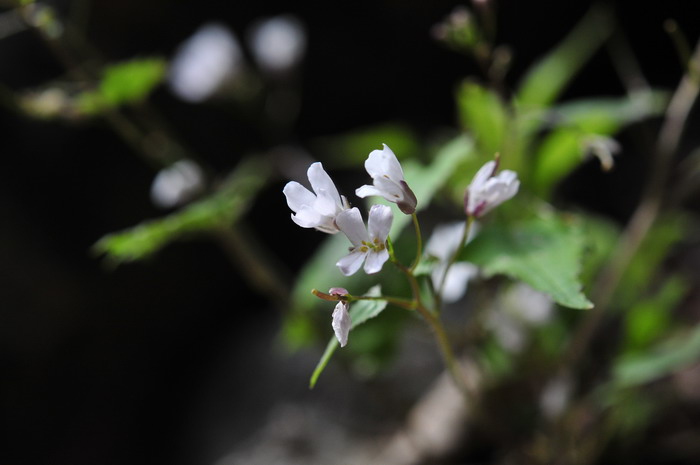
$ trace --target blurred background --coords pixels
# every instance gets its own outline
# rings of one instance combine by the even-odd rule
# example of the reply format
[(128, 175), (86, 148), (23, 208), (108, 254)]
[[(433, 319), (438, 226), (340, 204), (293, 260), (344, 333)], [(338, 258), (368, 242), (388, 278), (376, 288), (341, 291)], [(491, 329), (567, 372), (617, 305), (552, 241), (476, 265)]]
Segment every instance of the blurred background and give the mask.
[[(465, 78), (487, 81), (478, 59), (454, 49), (436, 27), (462, 3), (451, 1), (270, 2), (49, 0), (0, 3), (0, 421), (5, 439), (0, 462), (10, 464), (61, 464), (358, 463), (391, 442), (412, 408), (442, 371), (440, 357), (426, 328), (410, 325), (379, 370), (376, 359), (334, 361), (315, 390), (308, 390), (308, 379), (330, 334), (330, 313), (321, 313), (324, 333), (302, 345), (297, 337), (281, 337), (294, 279), (326, 236), (294, 226), (281, 189), (290, 178), (305, 183), (306, 166), (320, 159), (345, 193), (366, 182), (361, 161), (385, 141), (397, 152), (429, 162), (429, 149), (462, 129), (454, 92)], [(700, 33), (692, 1), (641, 2), (619, 1), (599, 4), (612, 26), (609, 43), (596, 49), (559, 97), (564, 101), (593, 96), (621, 96), (627, 91), (619, 66), (630, 49), (649, 87), (673, 92), (685, 72), (681, 49), (665, 21), (672, 18), (692, 48)], [(662, 113), (627, 125), (615, 138), (623, 148), (612, 172), (603, 175), (596, 161), (584, 162), (557, 187), (550, 200), (558, 206), (595, 212), (621, 228), (634, 213), (648, 172)], [(506, 99), (532, 64), (557, 46), (591, 10), (592, 2), (482, 0), (466, 6), (491, 8), (495, 43), (509, 46), (508, 67), (498, 89)], [(698, 463), (699, 377), (695, 358), (684, 365), (684, 390), (664, 393), (677, 401), (633, 432), (608, 443), (591, 463)], [(502, 448), (512, 438), (519, 445), (528, 436), (516, 427), (508, 433), (476, 431), (429, 459), (416, 455), (403, 463), (517, 463)], [(686, 233), (657, 266), (685, 273), (685, 290), (672, 309), (689, 325), (698, 320), (698, 238)], [(126, 244), (99, 242), (105, 235), (160, 218), (173, 218)], [(691, 112), (676, 160), (686, 159), (698, 142), (698, 112)], [(679, 206), (696, 219), (700, 205), (696, 189)], [(443, 201), (432, 216), (454, 216), (454, 209)], [(177, 213), (201, 200), (214, 199), (183, 217)], [(526, 397), (516, 415), (529, 415)], [(611, 322), (609, 343), (620, 321)], [(503, 394), (519, 400), (518, 389)], [(220, 226), (235, 221), (233, 232)], [(406, 324), (388, 321), (389, 328)]]

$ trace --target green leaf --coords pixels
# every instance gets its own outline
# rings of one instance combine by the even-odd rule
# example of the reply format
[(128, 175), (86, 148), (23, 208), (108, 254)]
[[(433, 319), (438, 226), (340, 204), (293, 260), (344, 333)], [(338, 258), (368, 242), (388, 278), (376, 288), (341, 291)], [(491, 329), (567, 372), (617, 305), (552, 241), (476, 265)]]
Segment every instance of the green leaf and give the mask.
[(481, 153), (492, 157), (494, 153), (502, 151), (508, 120), (508, 115), (503, 103), (498, 95), (492, 91), (470, 81), (466, 81), (459, 88), (457, 94), (457, 100), (461, 124), (470, 131), (480, 149)]
[(105, 109), (114, 108), (122, 105), (139, 102), (147, 97), (164, 78), (166, 69), (166, 63), (164, 59), (158, 58), (141, 58), (109, 66), (104, 70), (102, 79), (96, 90), (81, 94), (78, 99), (78, 107), (81, 112), (87, 114), (95, 114)]
[[(351, 331), (368, 320), (377, 316), (386, 308), (387, 302), (383, 300), (363, 300), (352, 303), (349, 312), (352, 322)], [(314, 370), (310, 379), (309, 387), (312, 389), (317, 382), (319, 377), (327, 365), (336, 349), (338, 348), (338, 342), (334, 335), (329, 342), (319, 362)], [(381, 295), (381, 289), (378, 284), (369, 289), (365, 295), (377, 297)]]
[(691, 331), (663, 341), (644, 353), (624, 356), (617, 361), (613, 369), (613, 375), (616, 386), (621, 387), (635, 386), (647, 383), (669, 375), (694, 364), (700, 359), (700, 326), (696, 326)]
[(209, 197), (194, 203), (179, 211), (161, 219), (149, 221), (123, 231), (106, 235), (93, 246), (94, 253), (106, 255), (108, 259), (117, 264), (139, 260), (148, 257), (171, 242), (185, 235), (230, 225), (243, 215), (251, 204), (253, 198), (264, 185), (268, 174), (268, 169), (263, 162), (255, 160), (243, 161), (218, 192)]
[(562, 42), (551, 52), (530, 69), (523, 79), (518, 91), (516, 100), (520, 106), (546, 106), (555, 101), (584, 65), (611, 34), (613, 30), (613, 23), (609, 10), (602, 7), (593, 7)]
[(591, 309), (593, 305), (581, 291), (582, 285), (578, 278), (580, 272), (584, 241), (578, 225), (572, 221), (548, 214), (511, 224), (493, 224), (483, 229), (475, 239), (466, 246), (460, 255), (459, 260), (472, 262), (480, 266), (487, 277), (500, 274), (521, 280), (538, 290), (547, 294), (560, 305), (580, 309)]

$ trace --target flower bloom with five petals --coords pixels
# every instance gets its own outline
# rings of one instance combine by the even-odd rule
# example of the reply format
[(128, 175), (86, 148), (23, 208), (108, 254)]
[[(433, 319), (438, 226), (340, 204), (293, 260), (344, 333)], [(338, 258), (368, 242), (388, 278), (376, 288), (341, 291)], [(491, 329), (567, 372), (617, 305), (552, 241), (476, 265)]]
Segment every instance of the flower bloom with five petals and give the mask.
[(293, 181), (287, 183), (283, 190), (289, 207), (295, 213), (291, 215), (292, 220), (298, 225), (305, 228), (314, 228), (325, 233), (334, 234), (340, 231), (334, 221), (338, 214), (350, 208), (347, 199), (340, 195), (333, 181), (323, 168), (321, 162), (315, 162), (308, 168), (307, 175), (314, 193), (310, 191), (297, 182)]
[(494, 177), (498, 165), (497, 161), (492, 160), (486, 163), (483, 167), (478, 170), (471, 183), (466, 189), (464, 202), (466, 215), (476, 218), (481, 217), (503, 202), (511, 198), (517, 193), (520, 184), (516, 172), (509, 170), (504, 170)]
[(378, 273), (389, 258), (389, 253), (386, 247), (386, 242), (393, 219), (391, 208), (385, 205), (373, 205), (370, 210), (367, 228), (366, 229), (360, 212), (356, 207), (342, 212), (336, 217), (336, 223), (339, 229), (346, 235), (353, 245), (350, 249), (350, 254), (340, 259), (336, 264), (344, 275), (349, 276), (358, 271), (364, 261), (364, 269), (367, 274)]
[(356, 190), (356, 195), (361, 198), (369, 196), (382, 196), (388, 201), (396, 203), (401, 211), (406, 214), (413, 214), (416, 208), (417, 202), (415, 195), (404, 179), (404, 175), (400, 163), (391, 149), (385, 144), (383, 144), (383, 150), (373, 150), (365, 162), (365, 169), (373, 179), (373, 185), (364, 185)]

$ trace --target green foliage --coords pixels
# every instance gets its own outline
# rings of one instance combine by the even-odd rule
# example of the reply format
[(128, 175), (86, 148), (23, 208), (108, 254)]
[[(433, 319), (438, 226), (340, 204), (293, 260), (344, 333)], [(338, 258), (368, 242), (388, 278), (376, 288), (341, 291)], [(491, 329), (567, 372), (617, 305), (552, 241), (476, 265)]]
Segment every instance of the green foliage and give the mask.
[(583, 66), (610, 35), (613, 30), (613, 22), (607, 9), (600, 7), (591, 10), (556, 48), (530, 69), (522, 81), (518, 90), (516, 99), (519, 106), (546, 106), (554, 102)]
[[(365, 300), (357, 302), (352, 302), (349, 312), (352, 322), (351, 331), (368, 320), (377, 316), (386, 308), (387, 302), (383, 300)], [(334, 335), (326, 347), (325, 351), (311, 376), (309, 385), (312, 389), (317, 382), (319, 377), (327, 365), (339, 344)], [(377, 285), (369, 289), (365, 295), (368, 296), (381, 296), (381, 288)]]
[(669, 375), (692, 365), (700, 360), (700, 325), (691, 330), (660, 342), (642, 353), (630, 354), (620, 358), (613, 367), (613, 381), (617, 387), (630, 387), (645, 384)]
[(492, 91), (470, 81), (466, 81), (458, 88), (457, 99), (460, 121), (463, 127), (469, 130), (478, 145), (480, 153), (490, 158), (497, 152), (502, 152), (508, 124), (508, 116), (506, 108), (498, 95)]
[(521, 280), (538, 290), (547, 294), (560, 305), (580, 309), (588, 309), (594, 305), (581, 292), (582, 285), (578, 278), (581, 267), (581, 258), (584, 246), (584, 240), (578, 222), (551, 214), (545, 214), (514, 223), (495, 223), (484, 228), (476, 238), (466, 246), (459, 256), (459, 260), (469, 261), (480, 266), (487, 277), (500, 274)]
[(268, 168), (261, 161), (250, 160), (242, 162), (218, 192), (183, 209), (164, 218), (148, 221), (124, 231), (107, 235), (100, 239), (93, 247), (94, 253), (106, 255), (111, 262), (118, 263), (136, 261), (148, 257), (171, 242), (191, 233), (206, 231), (213, 231), (220, 227), (229, 225), (239, 219), (248, 209), (254, 197), (263, 186), (267, 178)]
[(145, 99), (164, 78), (166, 69), (166, 61), (160, 58), (141, 58), (109, 66), (104, 70), (102, 78), (96, 90), (83, 93), (78, 97), (78, 109), (85, 114), (95, 114), (107, 109), (115, 108), (122, 105), (136, 103)]

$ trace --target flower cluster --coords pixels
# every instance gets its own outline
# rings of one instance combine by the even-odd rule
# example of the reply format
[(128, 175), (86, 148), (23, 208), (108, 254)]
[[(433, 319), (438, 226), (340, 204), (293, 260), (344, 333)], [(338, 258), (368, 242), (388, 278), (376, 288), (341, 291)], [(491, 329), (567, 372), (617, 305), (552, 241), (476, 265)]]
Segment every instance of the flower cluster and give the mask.
[[(354, 275), (362, 266), (367, 274), (379, 273), (386, 262), (391, 258), (388, 239), (393, 219), (392, 207), (375, 204), (370, 209), (366, 227), (359, 209), (350, 205), (346, 198), (340, 194), (334, 183), (319, 161), (309, 167), (307, 174), (312, 191), (294, 181), (287, 183), (283, 190), (288, 205), (293, 212), (291, 218), (298, 225), (305, 228), (313, 228), (328, 234), (343, 232), (350, 242), (349, 254), (339, 259), (336, 265), (344, 276)], [(379, 196), (396, 205), (402, 213), (413, 216), (417, 231), (419, 232), (416, 216), (417, 198), (405, 179), (403, 170), (395, 154), (387, 145), (383, 143), (383, 148), (370, 153), (364, 165), (372, 180), (372, 185), (363, 185), (354, 192), (358, 197)], [(463, 263), (455, 264), (456, 252), (467, 238), (464, 225), (452, 228), (443, 240), (436, 238), (428, 244), (428, 252), (437, 257), (440, 262), (434, 271), (432, 277), (434, 285), (447, 301), (453, 301), (459, 298), (466, 288), (466, 281), (477, 273), (474, 265)], [(481, 217), (498, 205), (514, 196), (519, 188), (516, 172), (505, 170), (497, 175), (498, 159), (487, 163), (479, 170), (466, 190), (464, 206), (469, 225), (472, 219)], [(352, 322), (349, 312), (349, 301), (357, 299), (342, 288), (331, 288), (330, 294), (314, 293), (324, 299), (338, 302), (332, 315), (332, 326), (341, 347), (346, 345)], [(420, 259), (420, 245), (413, 268), (401, 268), (410, 275)], [(463, 281), (461, 286), (454, 281)], [(447, 235), (455, 238), (446, 239)]]

